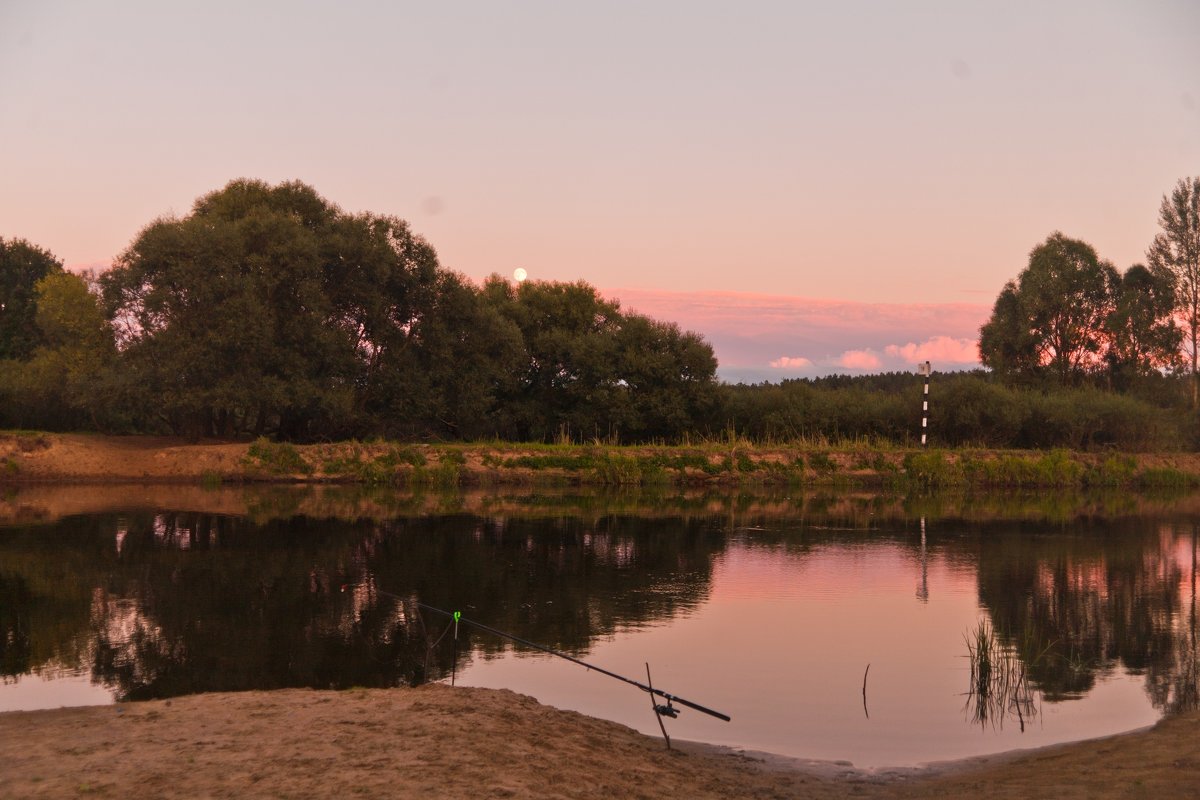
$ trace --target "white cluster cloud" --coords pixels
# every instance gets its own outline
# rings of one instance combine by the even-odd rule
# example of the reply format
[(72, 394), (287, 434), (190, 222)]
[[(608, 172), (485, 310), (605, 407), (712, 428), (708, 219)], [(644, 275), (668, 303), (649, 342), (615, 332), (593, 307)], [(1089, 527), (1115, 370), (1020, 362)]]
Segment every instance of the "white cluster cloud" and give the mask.
[(794, 357), (784, 356), (769, 362), (769, 366), (776, 369), (801, 369), (813, 366), (813, 361), (804, 357)]
[(938, 335), (921, 342), (911, 342), (903, 345), (889, 344), (879, 350), (870, 347), (846, 350), (838, 356), (826, 358), (818, 361), (802, 356), (783, 356), (769, 362), (770, 368), (778, 370), (802, 370), (812, 373), (827, 371), (831, 368), (866, 372), (884, 369), (902, 369), (928, 360), (934, 364), (954, 368), (970, 367), (979, 363), (978, 342), (974, 339)]
[(979, 359), (978, 341), (973, 339), (955, 338), (938, 335), (919, 344), (911, 342), (904, 345), (889, 345), (884, 349), (887, 355), (901, 358), (910, 363), (929, 361), (937, 363), (970, 364), (978, 363)]
[(836, 364), (847, 369), (862, 370), (875, 370), (882, 367), (883, 362), (873, 350), (869, 349), (849, 350), (845, 352), (837, 359)]

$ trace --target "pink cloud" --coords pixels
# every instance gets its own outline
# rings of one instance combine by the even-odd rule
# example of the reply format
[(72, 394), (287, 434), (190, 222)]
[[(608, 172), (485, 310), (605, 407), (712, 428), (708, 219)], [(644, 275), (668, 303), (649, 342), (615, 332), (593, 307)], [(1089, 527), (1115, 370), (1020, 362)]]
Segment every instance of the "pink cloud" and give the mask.
[(937, 335), (919, 344), (912, 342), (902, 345), (889, 345), (884, 349), (887, 355), (901, 358), (910, 363), (928, 361), (936, 363), (973, 364), (979, 362), (978, 340), (966, 338), (954, 338), (942, 335)]
[[(814, 376), (849, 369), (864, 371), (906, 369), (912, 362), (925, 360), (966, 369), (978, 364), (975, 354), (966, 355), (991, 311), (991, 304), (957, 303), (867, 303), (856, 301), (732, 292), (612, 288), (601, 291), (607, 297), (619, 300), (624, 309), (677, 323), (682, 329), (698, 332), (712, 345), (720, 363), (719, 374), (726, 380), (775, 380), (802, 372)], [(805, 353), (813, 364), (803, 366), (794, 355), (785, 363), (779, 353)]]
[(784, 356), (769, 362), (770, 367), (778, 369), (795, 369), (811, 367), (813, 363), (810, 359), (802, 357), (792, 357)]
[(841, 357), (837, 359), (836, 363), (843, 368), (865, 370), (874, 370), (878, 369), (882, 366), (882, 362), (876, 354), (869, 350), (850, 350), (843, 353)]

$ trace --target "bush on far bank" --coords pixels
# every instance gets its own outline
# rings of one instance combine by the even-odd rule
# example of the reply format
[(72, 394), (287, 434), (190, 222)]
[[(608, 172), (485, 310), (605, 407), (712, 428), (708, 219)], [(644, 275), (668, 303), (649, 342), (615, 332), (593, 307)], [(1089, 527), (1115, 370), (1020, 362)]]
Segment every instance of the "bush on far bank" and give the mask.
[[(1186, 393), (1174, 385), (1184, 380), (1164, 377), (1157, 380), (1154, 392), (1120, 394), (1097, 387), (1024, 387), (1005, 385), (983, 371), (934, 375), (930, 389), (929, 441), (938, 446), (1084, 450), (1104, 448), (1129, 451), (1184, 450), (1197, 447), (1197, 416), (1181, 401)], [(833, 440), (868, 439), (914, 445), (920, 441), (923, 391), (921, 379), (911, 374), (893, 373), (887, 375), (784, 381), (778, 384), (732, 385), (724, 386), (724, 426), (753, 441), (768, 441), (822, 438)], [(1150, 398), (1173, 401), (1166, 404), (1152, 402)]]

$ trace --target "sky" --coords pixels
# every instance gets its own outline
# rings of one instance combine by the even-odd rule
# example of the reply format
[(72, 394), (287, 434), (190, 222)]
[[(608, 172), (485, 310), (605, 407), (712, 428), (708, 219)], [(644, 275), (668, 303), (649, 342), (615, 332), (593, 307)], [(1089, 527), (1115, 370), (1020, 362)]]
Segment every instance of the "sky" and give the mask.
[(1180, 178), (1200, 174), (1200, 4), (1192, 0), (949, 0), (790, 2), (390, 2), (83, 2), (0, 0), (0, 236), (24, 238), (51, 251), (72, 268), (105, 269), (151, 219), (186, 214), (197, 197), (240, 177), (304, 181), (344, 209), (402, 216), (437, 249), (442, 264), (477, 280), (523, 267), (534, 280), (585, 280), (628, 307), (700, 332), (714, 345), (726, 381), (902, 370), (928, 358), (940, 370), (977, 366), (976, 336), (1001, 288), (1026, 265), (1029, 251), (1056, 229), (1088, 242), (1121, 269), (1145, 259), (1162, 198)]

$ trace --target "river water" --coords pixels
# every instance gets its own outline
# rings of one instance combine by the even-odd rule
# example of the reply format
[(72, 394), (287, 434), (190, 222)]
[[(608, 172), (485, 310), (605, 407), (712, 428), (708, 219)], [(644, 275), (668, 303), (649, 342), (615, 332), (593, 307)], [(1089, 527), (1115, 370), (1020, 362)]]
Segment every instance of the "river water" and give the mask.
[[(801, 757), (849, 761), (859, 766), (909, 765), (1095, 737), (1149, 725), (1165, 713), (1195, 707), (1197, 694), (1196, 541), (1200, 516), (1185, 502), (1104, 504), (1088, 499), (978, 504), (866, 496), (764, 497), (743, 494), (676, 497), (546, 496), (424, 499), (373, 496), (335, 503), (226, 490), (206, 501), (157, 489), (152, 498), (94, 502), (8, 496), (0, 540), (0, 710), (29, 709), (250, 689), (408, 685), (433, 680), (507, 689), (659, 735), (647, 694), (619, 681), (461, 623), (456, 640), (451, 620), (416, 603), (443, 609), (643, 682), (648, 662), (655, 687), (730, 715), (728, 723), (687, 708), (665, 724), (672, 735)], [(991, 681), (979, 682), (984, 660), (971, 654), (981, 630), (992, 630)]]

